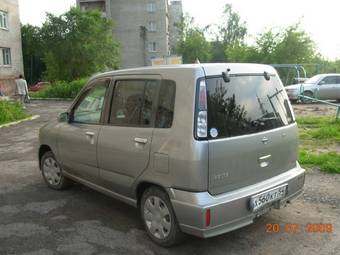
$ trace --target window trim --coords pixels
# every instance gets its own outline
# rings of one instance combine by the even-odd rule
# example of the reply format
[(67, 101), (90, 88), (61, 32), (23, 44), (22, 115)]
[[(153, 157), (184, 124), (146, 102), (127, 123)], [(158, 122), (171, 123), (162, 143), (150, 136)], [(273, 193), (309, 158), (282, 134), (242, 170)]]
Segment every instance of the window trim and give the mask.
[(151, 1), (147, 3), (147, 7), (146, 8), (148, 13), (155, 13), (156, 11), (156, 2), (152, 1)]
[(0, 10), (0, 19), (2, 19), (2, 23), (6, 25), (7, 26), (0, 26), (0, 29), (7, 30), (8, 32), (9, 28), (9, 25), (8, 12), (3, 10)]
[[(159, 97), (160, 87), (160, 86), (162, 79), (153, 77), (153, 78), (149, 77), (149, 75), (145, 76), (147, 77), (139, 77), (141, 76), (133, 77), (129, 76), (123, 77), (118, 77), (113, 79), (112, 82), (112, 90), (108, 101), (110, 101), (109, 108), (107, 113), (107, 117), (104, 125), (115, 127), (130, 128), (150, 128), (155, 129), (156, 114), (155, 114), (157, 110)], [(140, 125), (142, 124), (137, 125), (131, 124), (132, 125), (126, 124), (127, 125), (116, 124), (110, 123), (111, 115), (113, 107), (113, 101), (116, 89), (117, 83), (121, 81), (156, 81), (158, 86), (157, 85), (156, 93), (154, 99), (155, 104), (153, 104), (152, 111), (152, 116), (151, 121), (149, 125)], [(144, 95), (142, 96), (145, 96), (145, 84), (144, 87)]]
[[(12, 67), (13, 63), (12, 65), (12, 53), (11, 48), (5, 47), (0, 47), (2, 59), (0, 59), (1, 63), (0, 61), (0, 66), (5, 67)], [(5, 64), (5, 52), (7, 49), (7, 54), (9, 54), (9, 64)]]
[[(70, 109), (69, 114), (69, 124), (93, 125), (95, 126), (102, 125), (103, 125), (105, 119), (105, 115), (107, 110), (108, 96), (109, 96), (112, 79), (111, 79), (107, 77), (102, 77), (97, 79), (89, 81), (89, 82), (79, 94), (76, 98)], [(107, 86), (104, 98), (104, 102), (100, 118), (98, 123), (90, 123), (74, 121), (74, 112), (75, 110), (86, 96), (94, 87), (99, 86), (101, 86), (97, 83), (101, 81), (107, 81), (106, 88)]]
[(149, 42), (148, 45), (148, 52), (151, 53), (155, 53), (159, 52), (157, 50), (157, 42), (155, 41), (151, 41), (153, 42)]
[(174, 89), (173, 106), (173, 115), (170, 127), (163, 128), (157, 127), (156, 126), (157, 115), (156, 114), (155, 119), (154, 128), (158, 130), (168, 130), (172, 128), (173, 127), (173, 123), (175, 118), (176, 98), (177, 88), (177, 84), (175, 80), (166, 79), (162, 79), (160, 85), (159, 89), (157, 102), (156, 113), (157, 114), (159, 103), (160, 105), (160, 96), (161, 86), (162, 86), (164, 81), (169, 81), (174, 82)]
[(148, 32), (157, 32), (157, 25), (156, 21), (148, 21), (147, 26)]

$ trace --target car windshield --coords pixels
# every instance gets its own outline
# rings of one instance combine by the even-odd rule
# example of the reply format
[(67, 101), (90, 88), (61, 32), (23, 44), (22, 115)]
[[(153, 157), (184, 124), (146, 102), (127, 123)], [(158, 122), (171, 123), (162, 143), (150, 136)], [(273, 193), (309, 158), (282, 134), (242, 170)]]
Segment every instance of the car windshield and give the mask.
[(317, 83), (321, 76), (322, 75), (317, 75), (305, 81), (304, 83), (309, 84), (313, 84)]

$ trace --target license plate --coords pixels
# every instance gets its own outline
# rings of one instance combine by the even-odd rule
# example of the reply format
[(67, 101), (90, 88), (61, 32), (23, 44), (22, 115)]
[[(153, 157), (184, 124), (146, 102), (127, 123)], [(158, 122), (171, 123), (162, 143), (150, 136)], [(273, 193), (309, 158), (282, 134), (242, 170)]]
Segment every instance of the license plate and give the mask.
[(286, 195), (287, 188), (287, 184), (284, 185), (270, 190), (269, 190), (251, 197), (250, 202), (250, 207), (253, 212), (258, 210), (273, 202), (277, 201), (285, 197)]

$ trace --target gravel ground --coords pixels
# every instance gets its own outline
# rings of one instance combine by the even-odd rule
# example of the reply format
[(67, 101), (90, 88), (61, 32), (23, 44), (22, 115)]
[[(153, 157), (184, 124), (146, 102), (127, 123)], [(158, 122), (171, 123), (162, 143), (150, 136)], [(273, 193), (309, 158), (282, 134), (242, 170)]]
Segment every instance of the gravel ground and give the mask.
[[(153, 244), (148, 238), (143, 230), (137, 210), (106, 196), (80, 185), (76, 185), (67, 191), (59, 192), (48, 189), (41, 178), (37, 162), (38, 129), (49, 120), (56, 117), (58, 112), (64, 111), (69, 103), (57, 102), (42, 102), (36, 101), (28, 106), (30, 112), (41, 115), (39, 119), (22, 123), (12, 127), (0, 129), (0, 254), (39, 254), (43, 255), (56, 254), (149, 254), (162, 254), (166, 255), (175, 254), (222, 254), (306, 254), (310, 255), (331, 254), (336, 255), (340, 254), (340, 175), (331, 175), (322, 173), (315, 169), (311, 169), (307, 171), (305, 191), (304, 195), (287, 207), (280, 210), (274, 210), (259, 219), (253, 224), (244, 228), (211, 239), (203, 240), (191, 237), (181, 246), (170, 249), (163, 249)], [(309, 233), (308, 224), (320, 224), (332, 224), (332, 233)], [(298, 233), (286, 233), (284, 228), (285, 224), (298, 224)], [(281, 230), (276, 233), (267, 233), (268, 224), (279, 224)], [(298, 105), (296, 108), (304, 114), (304, 106)]]

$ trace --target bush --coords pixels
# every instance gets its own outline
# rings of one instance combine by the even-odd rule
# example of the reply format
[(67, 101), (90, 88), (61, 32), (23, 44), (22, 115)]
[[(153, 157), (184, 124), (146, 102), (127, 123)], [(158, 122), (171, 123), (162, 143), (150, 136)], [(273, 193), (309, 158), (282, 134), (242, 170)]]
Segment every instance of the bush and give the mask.
[(0, 124), (3, 124), (19, 120), (23, 119), (28, 117), (28, 114), (26, 114), (21, 104), (17, 102), (4, 101), (0, 101)]
[(62, 98), (66, 99), (70, 98), (71, 99), (75, 98), (82, 88), (83, 88), (87, 81), (87, 79), (82, 79), (78, 80), (75, 80), (71, 82), (60, 81), (56, 82), (49, 86), (45, 89), (44, 90), (32, 93), (29, 95), (33, 98)]

